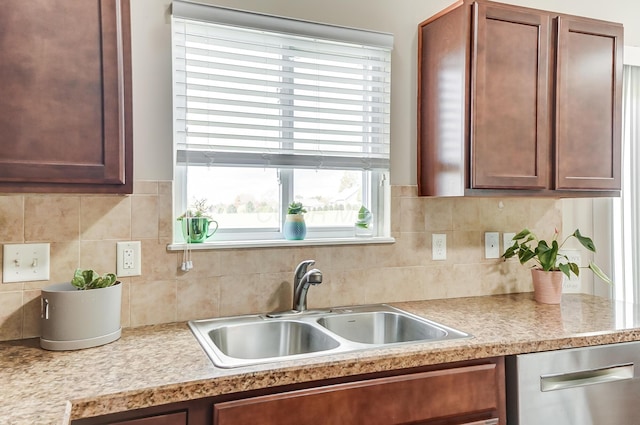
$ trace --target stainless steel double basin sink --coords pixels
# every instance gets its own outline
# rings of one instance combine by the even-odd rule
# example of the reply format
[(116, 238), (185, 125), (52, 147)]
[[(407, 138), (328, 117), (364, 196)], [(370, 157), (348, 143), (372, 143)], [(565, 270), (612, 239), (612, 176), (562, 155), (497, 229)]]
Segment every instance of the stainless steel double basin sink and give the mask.
[(447, 340), (471, 337), (468, 334), (425, 319), (385, 304), (333, 308), (329, 310), (310, 310), (300, 313), (288, 312), (280, 314), (260, 315), (250, 315), (189, 321), (189, 326), (200, 344), (215, 365), (224, 368), (238, 367), (287, 360), (311, 358), (323, 355), (338, 354), (360, 350), (392, 346), (400, 344)]

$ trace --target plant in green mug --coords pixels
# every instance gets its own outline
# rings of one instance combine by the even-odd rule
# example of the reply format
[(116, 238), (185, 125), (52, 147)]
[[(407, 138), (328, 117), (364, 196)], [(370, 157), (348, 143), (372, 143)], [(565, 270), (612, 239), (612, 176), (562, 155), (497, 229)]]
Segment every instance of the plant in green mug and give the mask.
[(184, 218), (211, 218), (209, 214), (210, 207), (208, 203), (206, 198), (201, 199), (197, 199), (193, 202), (192, 207), (186, 210), (182, 215), (178, 217), (178, 220), (182, 220)]
[[(584, 248), (592, 252), (596, 252), (596, 248), (592, 240), (588, 237), (582, 235), (578, 229), (568, 236), (559, 244), (557, 239), (559, 234), (556, 228), (552, 240), (549, 242), (540, 239), (528, 229), (524, 229), (513, 237), (514, 244), (506, 250), (502, 257), (506, 259), (517, 256), (522, 265), (530, 261), (534, 261), (540, 270), (549, 271), (561, 271), (569, 278), (572, 272), (579, 277), (579, 266), (575, 263), (570, 261), (568, 257), (560, 252), (560, 250), (569, 238), (576, 238)], [(590, 262), (588, 268), (592, 270), (594, 274), (608, 284), (612, 284), (611, 280), (595, 263)]]

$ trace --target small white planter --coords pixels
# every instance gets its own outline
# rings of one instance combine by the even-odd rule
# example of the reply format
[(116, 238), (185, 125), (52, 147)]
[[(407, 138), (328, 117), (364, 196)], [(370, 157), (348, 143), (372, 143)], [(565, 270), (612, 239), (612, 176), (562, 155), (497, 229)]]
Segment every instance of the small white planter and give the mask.
[(45, 349), (57, 351), (62, 350), (74, 350), (98, 346), (112, 342), (120, 338), (121, 334), (120, 318), (121, 314), (122, 284), (118, 282), (110, 287), (86, 290), (79, 290), (69, 283), (54, 284), (43, 289), (41, 297), (42, 305), (40, 346)]

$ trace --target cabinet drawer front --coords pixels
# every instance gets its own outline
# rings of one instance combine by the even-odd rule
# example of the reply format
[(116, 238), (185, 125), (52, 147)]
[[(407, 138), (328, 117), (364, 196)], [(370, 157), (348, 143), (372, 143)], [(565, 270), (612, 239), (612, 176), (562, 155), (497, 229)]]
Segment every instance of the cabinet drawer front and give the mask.
[(214, 424), (219, 425), (293, 425), (358, 424), (379, 425), (400, 424), (449, 417), (485, 413), (489, 419), (499, 408), (499, 373), (497, 364), (478, 365), (342, 384), (221, 403), (214, 405)]

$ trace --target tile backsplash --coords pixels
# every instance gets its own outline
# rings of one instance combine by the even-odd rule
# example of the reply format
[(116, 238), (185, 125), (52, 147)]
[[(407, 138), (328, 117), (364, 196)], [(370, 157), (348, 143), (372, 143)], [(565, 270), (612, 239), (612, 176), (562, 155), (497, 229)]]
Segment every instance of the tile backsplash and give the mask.
[[(310, 308), (341, 305), (458, 297), (530, 291), (531, 287), (528, 269), (515, 261), (484, 260), (484, 231), (517, 232), (526, 226), (545, 235), (562, 226), (561, 202), (553, 199), (519, 198), (420, 198), (416, 186), (392, 186), (391, 211), (393, 244), (210, 250), (192, 252), (194, 269), (186, 273), (180, 270), (183, 253), (166, 251), (172, 235), (172, 181), (136, 181), (132, 196), (92, 195), (0, 195), (0, 244), (13, 243), (50, 242), (51, 268), (49, 281), (0, 284), (0, 341), (39, 336), (40, 289), (51, 284), (70, 280), (76, 267), (95, 269), (101, 273), (115, 270), (117, 241), (140, 240), (142, 244), (142, 276), (123, 278), (122, 326), (127, 327), (290, 308), (293, 268), (302, 259), (314, 259), (324, 275), (324, 283), (310, 289), (308, 303)], [(434, 232), (447, 234), (447, 260), (431, 261), (431, 236)]]

